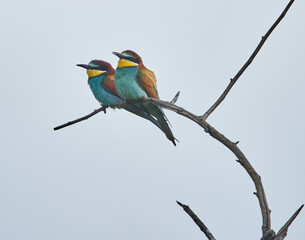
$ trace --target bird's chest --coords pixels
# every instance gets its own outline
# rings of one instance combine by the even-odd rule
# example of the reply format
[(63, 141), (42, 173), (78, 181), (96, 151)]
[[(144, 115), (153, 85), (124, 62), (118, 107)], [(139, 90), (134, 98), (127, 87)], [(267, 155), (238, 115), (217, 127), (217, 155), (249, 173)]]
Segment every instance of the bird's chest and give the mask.
[(121, 98), (125, 100), (139, 99), (140, 98), (147, 97), (146, 93), (143, 90), (138, 84), (136, 80), (137, 76), (137, 69), (134, 69), (126, 67), (127, 68), (117, 69), (115, 75), (115, 82), (117, 91)]
[(103, 88), (101, 84), (101, 80), (97, 79), (90, 79), (88, 82), (91, 89), (96, 99), (102, 104), (106, 106), (108, 106), (120, 103), (122, 102), (122, 100), (113, 94), (110, 93)]

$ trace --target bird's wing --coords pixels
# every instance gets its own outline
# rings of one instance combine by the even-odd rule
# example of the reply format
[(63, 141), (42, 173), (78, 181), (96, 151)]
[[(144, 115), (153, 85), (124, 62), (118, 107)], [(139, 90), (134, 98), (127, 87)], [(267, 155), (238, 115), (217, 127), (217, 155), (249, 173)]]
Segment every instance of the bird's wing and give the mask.
[[(156, 99), (160, 99), (158, 94), (157, 85), (157, 81), (155, 75), (151, 70), (144, 68), (145, 69), (140, 69), (137, 75), (137, 81), (140, 87), (147, 93), (148, 97), (154, 98)], [(158, 107), (162, 113), (166, 121), (171, 125), (169, 121), (164, 113), (162, 108), (158, 106)]]
[(154, 73), (151, 71), (147, 69), (140, 69), (137, 76), (137, 82), (142, 89), (146, 92), (148, 96), (154, 98), (159, 99), (159, 97), (157, 87), (157, 81)]
[(109, 75), (104, 78), (104, 79), (101, 83), (102, 87), (108, 92), (119, 97), (119, 95), (118, 94), (115, 86), (114, 75), (110, 75), (109, 77)]

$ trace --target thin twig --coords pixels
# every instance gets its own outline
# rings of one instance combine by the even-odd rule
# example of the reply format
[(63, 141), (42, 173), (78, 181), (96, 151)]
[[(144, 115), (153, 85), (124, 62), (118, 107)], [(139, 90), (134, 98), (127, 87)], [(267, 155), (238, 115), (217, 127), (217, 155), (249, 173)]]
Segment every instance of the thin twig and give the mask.
[(100, 108), (95, 110), (91, 113), (85, 116), (72, 121), (70, 121), (64, 124), (58, 126), (54, 128), (55, 131), (66, 127), (77, 123), (88, 119), (100, 112), (103, 111), (104, 111), (105, 114), (106, 112), (106, 107), (103, 106), (101, 107)]
[(304, 206), (304, 203), (290, 218), (274, 237), (273, 240), (283, 240), (287, 235), (288, 229), (291, 224), (295, 219), (298, 215)]
[(225, 98), (233, 86), (239, 78), (251, 63), (258, 53), (272, 32), (284, 17), (293, 3), (294, 1), (295, 0), (291, 0), (278, 18), (268, 31), (262, 38), (258, 45), (247, 61), (238, 72), (233, 79), (230, 80), (230, 82), (224, 91), (214, 104), (202, 115), (202, 117), (205, 121), (209, 116), (220, 104)]
[(174, 104), (175, 104), (178, 99), (179, 95), (180, 95), (180, 91), (178, 91), (174, 97), (170, 102)]
[(209, 240), (216, 240), (212, 234), (209, 230), (205, 225), (198, 217), (190, 208), (190, 207), (178, 201), (176, 201), (179, 206), (181, 206), (184, 210), (193, 220), (200, 229), (206, 236)]
[[(103, 106), (95, 110), (89, 114), (80, 118), (77, 119), (58, 126), (52, 129), (56, 130), (55, 131), (69, 126), (77, 123), (88, 119), (100, 112), (103, 111), (104, 111), (105, 114), (108, 107), (113, 108), (119, 108), (119, 109), (123, 108), (129, 104), (137, 103), (141, 101), (142, 100), (131, 100), (127, 102), (124, 102), (110, 106), (106, 107), (107, 106)], [(174, 104), (177, 101), (180, 94), (180, 91), (178, 91), (174, 97), (170, 102)]]

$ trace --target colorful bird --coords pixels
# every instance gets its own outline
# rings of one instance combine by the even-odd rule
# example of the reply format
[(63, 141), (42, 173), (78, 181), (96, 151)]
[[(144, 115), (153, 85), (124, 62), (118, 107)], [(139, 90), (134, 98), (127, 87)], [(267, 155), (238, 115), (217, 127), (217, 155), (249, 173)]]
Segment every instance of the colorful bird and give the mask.
[[(111, 64), (107, 62), (99, 60), (93, 60), (88, 64), (77, 64), (77, 66), (87, 69), (88, 83), (95, 97), (102, 105), (107, 107), (112, 105), (119, 104), (124, 102), (119, 96), (116, 89), (114, 79), (114, 75), (115, 71)], [(134, 104), (130, 104), (123, 108), (126, 110), (150, 121), (154, 124), (161, 129), (161, 126), (157, 120), (145, 111), (139, 106)]]
[[(113, 52), (113, 54), (119, 57), (118, 65), (115, 72), (115, 83), (117, 91), (120, 97), (126, 101), (131, 100), (135, 100), (143, 98), (148, 97), (159, 99), (157, 88), (157, 83), (155, 75), (153, 72), (145, 67), (141, 58), (138, 54), (130, 50), (126, 50), (121, 53)], [(165, 133), (166, 137), (176, 146), (175, 139), (171, 130), (168, 125), (168, 121), (161, 107), (158, 106), (151, 103), (141, 103), (140, 106), (148, 113), (153, 116), (157, 119), (161, 126), (161, 130)]]

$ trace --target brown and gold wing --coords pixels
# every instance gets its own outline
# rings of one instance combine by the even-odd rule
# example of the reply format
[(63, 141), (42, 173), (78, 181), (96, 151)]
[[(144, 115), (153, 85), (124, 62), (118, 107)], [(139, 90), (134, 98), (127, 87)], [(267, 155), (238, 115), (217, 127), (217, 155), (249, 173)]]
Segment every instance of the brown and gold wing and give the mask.
[(102, 87), (111, 93), (119, 97), (118, 93), (117, 92), (114, 79), (114, 75), (109, 75), (107, 76), (106, 76), (104, 80), (103, 80), (101, 84), (102, 84)]
[(154, 98), (159, 99), (159, 97), (157, 87), (157, 81), (154, 73), (148, 69), (140, 69), (137, 76), (137, 81), (140, 87), (146, 92), (148, 96)]

